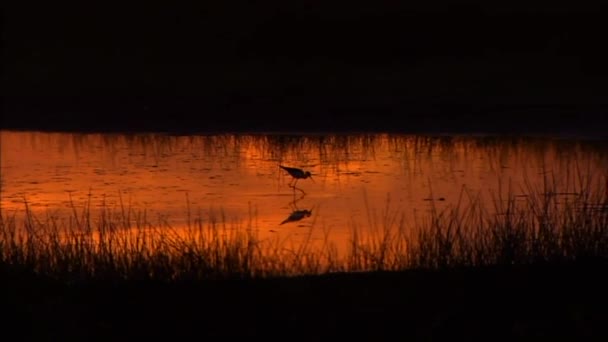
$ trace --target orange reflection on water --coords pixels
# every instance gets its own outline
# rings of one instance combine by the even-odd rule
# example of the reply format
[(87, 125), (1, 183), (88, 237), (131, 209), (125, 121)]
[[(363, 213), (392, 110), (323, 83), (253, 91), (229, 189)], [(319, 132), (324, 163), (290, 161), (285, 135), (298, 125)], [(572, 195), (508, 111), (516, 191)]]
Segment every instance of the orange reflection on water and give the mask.
[[(140, 211), (146, 209), (146, 220), (166, 222), (178, 230), (196, 217), (208, 222), (214, 216), (231, 224), (237, 223), (256, 231), (261, 239), (302, 239), (310, 237), (312, 241), (332, 241), (342, 252), (348, 245), (353, 226), (364, 230), (382, 224), (389, 213), (399, 216), (403, 225), (412, 226), (427, 215), (432, 204), (440, 209), (452, 207), (462, 200), (463, 189), (467, 190), (466, 196), (479, 196), (492, 207), (497, 194), (509, 191), (515, 195), (523, 195), (548, 181), (567, 192), (579, 192), (581, 175), (600, 187), (608, 169), (608, 158), (605, 147), (586, 143), (544, 139), (404, 136), (400, 135), (241, 135), (173, 136), (154, 134), (127, 135), (113, 134), (72, 134), (2, 131), (1, 136), (1, 206), (3, 214), (22, 213), (25, 199), (36, 216), (68, 217), (90, 205), (91, 216), (95, 217), (100, 209)], [(278, 164), (303, 168), (313, 173), (314, 181), (306, 179), (298, 181), (299, 190), (288, 187), (290, 177)], [(303, 214), (291, 220), (290, 215)]]

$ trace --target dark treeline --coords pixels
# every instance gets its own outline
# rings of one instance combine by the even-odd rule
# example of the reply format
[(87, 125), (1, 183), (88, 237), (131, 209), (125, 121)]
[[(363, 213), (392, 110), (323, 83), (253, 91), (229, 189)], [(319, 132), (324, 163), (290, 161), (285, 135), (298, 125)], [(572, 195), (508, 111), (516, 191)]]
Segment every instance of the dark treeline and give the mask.
[(346, 2), (307, 1), (222, 1), (202, 1), (186, 6), (174, 4), (119, 5), (79, 3), (64, 7), (52, 2), (30, 6), (26, 1), (5, 5), (3, 80), (8, 118), (3, 125), (13, 127), (32, 125), (44, 119), (49, 125), (81, 127), (91, 119), (101, 125), (137, 125), (194, 122), (216, 127), (263, 124), (259, 128), (293, 124), (292, 113), (310, 118), (309, 123), (332, 114), (340, 126), (344, 120), (368, 122), (370, 113), (387, 122), (397, 114), (472, 113), (510, 109), (579, 110), (604, 112), (608, 57), (601, 44), (606, 27), (605, 6), (582, 2), (495, 2), (442, 0), (427, 2), (358, 1)]

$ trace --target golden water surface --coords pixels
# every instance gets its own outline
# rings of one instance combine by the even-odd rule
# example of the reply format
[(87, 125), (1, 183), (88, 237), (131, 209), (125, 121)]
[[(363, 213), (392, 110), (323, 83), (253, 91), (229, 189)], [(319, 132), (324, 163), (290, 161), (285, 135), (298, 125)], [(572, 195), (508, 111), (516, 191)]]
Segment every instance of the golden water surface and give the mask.
[[(542, 138), (510, 138), (391, 135), (236, 135), (178, 136), (155, 134), (78, 134), (2, 131), (1, 136), (1, 215), (21, 215), (27, 204), (37, 217), (69, 217), (89, 205), (92, 216), (100, 208), (146, 212), (146, 221), (161, 220), (178, 229), (197, 216), (203, 220), (217, 219), (242, 225), (257, 232), (262, 238), (275, 236), (290, 237), (306, 236), (313, 227), (312, 240), (330, 239), (340, 244), (347, 243), (355, 226), (364, 229), (387, 217), (384, 213), (397, 213), (405, 225), (414, 225), (427, 215), (432, 205), (439, 210), (452, 207), (472, 196), (478, 196), (491, 207), (498, 194), (510, 192), (513, 196), (523, 196), (547, 182), (559, 185), (565, 194), (578, 191), (581, 176), (592, 179), (594, 186), (603, 186), (608, 168), (608, 154), (603, 143)], [(295, 189), (288, 186), (291, 178), (279, 165), (301, 168), (312, 172), (313, 178), (299, 180)], [(299, 220), (287, 221), (292, 213), (305, 213), (309, 211), (310, 215), (300, 215)]]

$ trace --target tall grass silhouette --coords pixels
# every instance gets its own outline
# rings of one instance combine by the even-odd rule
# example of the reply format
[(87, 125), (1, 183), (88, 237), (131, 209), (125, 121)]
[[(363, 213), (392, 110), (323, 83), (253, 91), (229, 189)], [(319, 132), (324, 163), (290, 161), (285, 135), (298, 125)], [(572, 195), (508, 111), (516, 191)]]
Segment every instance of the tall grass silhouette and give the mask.
[(393, 271), (412, 269), (444, 269), (454, 267), (469, 267), (608, 260), (608, 198), (604, 184), (579, 174), (578, 183), (560, 187), (559, 182), (547, 176), (542, 187), (527, 185), (516, 194), (512, 189), (492, 194), (492, 202), (481, 201), (481, 195), (463, 187), (458, 204), (439, 210), (432, 201), (429, 213), (415, 218), (414, 224), (406, 224), (406, 210), (392, 206), (388, 197), (380, 213), (376, 212), (375, 204), (366, 203), (367, 221), (350, 222), (351, 236), (346, 254), (340, 255), (327, 237), (320, 243), (313, 243), (310, 237), (314, 229), (323, 229), (313, 221), (307, 237), (298, 244), (288, 244), (280, 239), (262, 240), (252, 226), (252, 219), (241, 222), (228, 222), (222, 212), (211, 212), (207, 217), (187, 215), (187, 227), (176, 228), (166, 219), (148, 217), (145, 210), (135, 210), (122, 204), (117, 208), (104, 207), (94, 215), (88, 202), (80, 209), (72, 202), (73, 213), (68, 217), (35, 217), (26, 200), (24, 215), (2, 213), (0, 220), (0, 263), (4, 269), (22, 270), (70, 281), (97, 279), (154, 279), (164, 281), (225, 278), (255, 278), (317, 274), (332, 272)]

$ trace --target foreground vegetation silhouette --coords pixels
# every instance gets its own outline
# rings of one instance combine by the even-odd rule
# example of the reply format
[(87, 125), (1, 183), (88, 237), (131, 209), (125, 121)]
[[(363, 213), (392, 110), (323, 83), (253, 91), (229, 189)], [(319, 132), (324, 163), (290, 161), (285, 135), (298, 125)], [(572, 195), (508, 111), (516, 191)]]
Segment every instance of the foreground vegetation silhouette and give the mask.
[(415, 227), (404, 227), (396, 216), (372, 217), (366, 230), (354, 224), (349, 252), (340, 256), (327, 244), (314, 245), (310, 240), (296, 248), (260, 241), (252, 230), (235, 228), (216, 218), (198, 218), (182, 232), (165, 222), (152, 223), (124, 208), (118, 212), (104, 211), (95, 218), (87, 206), (68, 220), (35, 217), (29, 210), (23, 219), (3, 213), (0, 223), (0, 268), (4, 301), (13, 312), (9, 326), (34, 339), (49, 335), (63, 339), (169, 336), (282, 336), (289, 333), (302, 338), (317, 338), (331, 334), (387, 339), (394, 334), (411, 338), (460, 337), (511, 337), (550, 336), (589, 337), (606, 336), (604, 307), (608, 303), (603, 275), (608, 268), (608, 199), (604, 188), (582, 187), (575, 198), (565, 202), (556, 187), (529, 190), (523, 204), (512, 196), (495, 200), (495, 214), (464, 191), (460, 206), (444, 211), (433, 210), (428, 220)]

